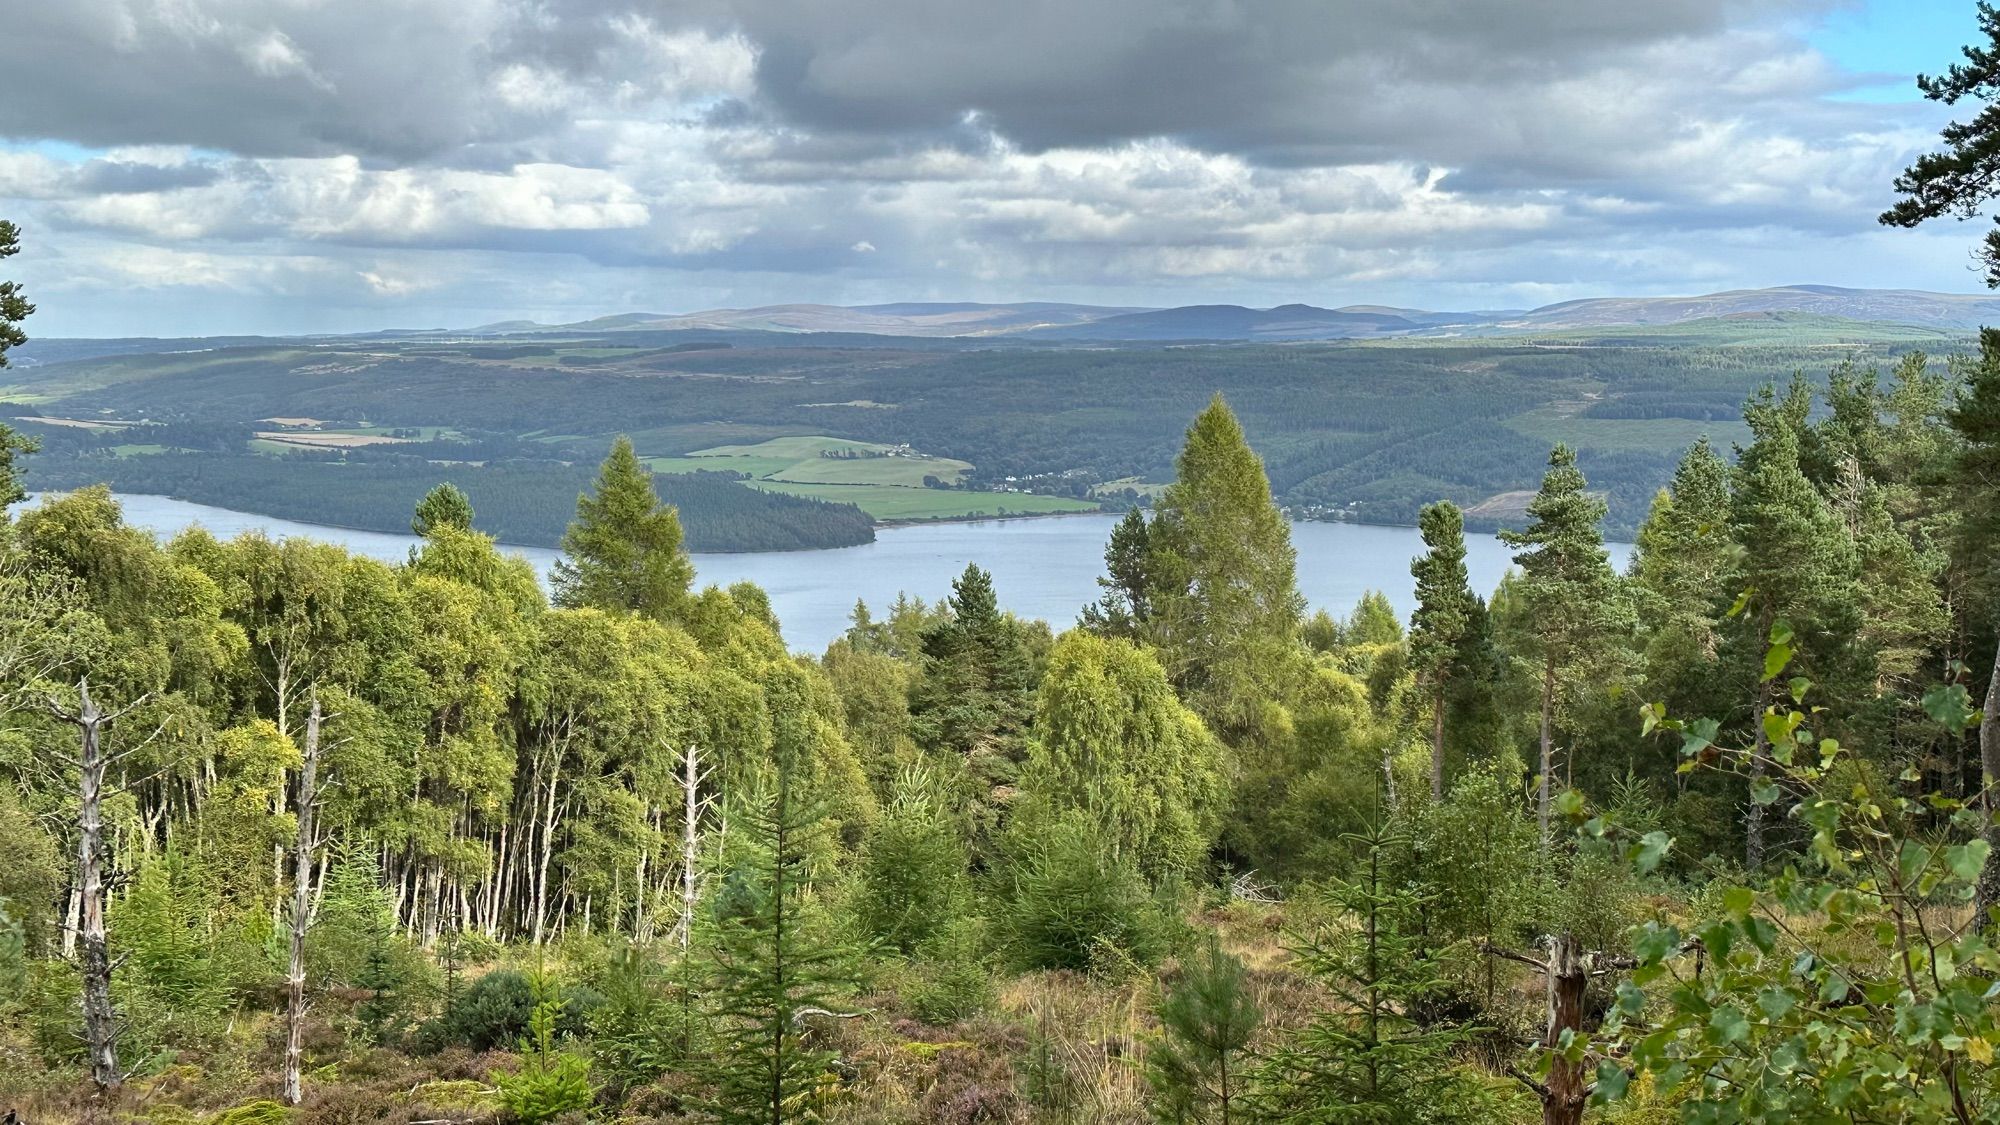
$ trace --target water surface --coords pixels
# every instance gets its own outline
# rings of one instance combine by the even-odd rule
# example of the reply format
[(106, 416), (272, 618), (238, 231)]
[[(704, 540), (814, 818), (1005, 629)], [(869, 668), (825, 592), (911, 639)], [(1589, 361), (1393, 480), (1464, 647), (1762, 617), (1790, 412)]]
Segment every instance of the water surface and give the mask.
[[(1094, 513), (1073, 516), (926, 524), (879, 529), (872, 544), (827, 550), (693, 555), (699, 585), (752, 581), (768, 592), (788, 643), (799, 650), (820, 651), (844, 629), (857, 597), (879, 611), (902, 591), (931, 601), (948, 594), (951, 580), (971, 561), (992, 572), (1000, 604), (1021, 616), (1044, 619), (1060, 630), (1074, 621), (1082, 605), (1098, 597), (1104, 547), (1118, 516)], [(1340, 615), (1349, 612), (1366, 590), (1381, 590), (1405, 617), (1414, 606), (1410, 560), (1423, 550), (1416, 528), (1307, 522), (1293, 524), (1299, 585), (1310, 606)], [(149, 495), (120, 495), (127, 522), (167, 537), (196, 523), (222, 538), (258, 528), (273, 537), (308, 536), (338, 543), (357, 553), (397, 563), (406, 559), (415, 537), (307, 524)], [(1468, 535), (1467, 565), (1474, 590), (1489, 594), (1509, 566), (1510, 551), (1491, 535)], [(528, 559), (545, 578), (557, 551), (509, 546), (502, 549)], [(1631, 547), (1613, 543), (1612, 560), (1622, 569)]]

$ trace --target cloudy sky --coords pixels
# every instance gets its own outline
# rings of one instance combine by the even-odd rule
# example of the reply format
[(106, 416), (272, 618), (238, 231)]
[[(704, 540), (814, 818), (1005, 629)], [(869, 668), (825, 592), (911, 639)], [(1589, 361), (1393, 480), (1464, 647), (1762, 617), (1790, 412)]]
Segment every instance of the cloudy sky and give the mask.
[(1670, 293), (1797, 282), (1971, 290), (1973, 226), (1895, 232), (1875, 226), (1895, 173), (1934, 138), (1943, 112), (1916, 99), (1910, 76), (1947, 65), (1974, 32), (1973, 0), (549, 0), (63, 0), (15, 7), (0, 38), (0, 214), (25, 228), (27, 249), (3, 268), (32, 287), (39, 336), (337, 331), (792, 302), (1050, 299), (1122, 304), (1364, 302), (1447, 308), (1521, 307), (1588, 295)]

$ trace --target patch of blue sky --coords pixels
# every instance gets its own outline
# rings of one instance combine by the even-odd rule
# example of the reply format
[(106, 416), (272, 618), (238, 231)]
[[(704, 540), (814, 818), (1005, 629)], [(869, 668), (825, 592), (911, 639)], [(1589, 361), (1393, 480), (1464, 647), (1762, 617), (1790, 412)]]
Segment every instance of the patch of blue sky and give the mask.
[(1961, 59), (1961, 48), (1975, 40), (1978, 29), (1974, 0), (1866, 0), (1834, 11), (1806, 31), (1806, 40), (1855, 78), (1855, 85), (1831, 96), (1836, 100), (1892, 103), (1922, 100), (1914, 80), (1919, 73), (1939, 73)]

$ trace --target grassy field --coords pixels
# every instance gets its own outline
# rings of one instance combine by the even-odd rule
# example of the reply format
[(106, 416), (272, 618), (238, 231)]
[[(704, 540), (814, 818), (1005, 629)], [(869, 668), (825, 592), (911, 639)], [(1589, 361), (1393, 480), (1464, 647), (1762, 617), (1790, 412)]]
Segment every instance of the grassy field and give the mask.
[(1096, 510), (1097, 505), (1064, 497), (1023, 494), (956, 491), (881, 485), (802, 483), (760, 480), (749, 482), (752, 487), (843, 503), (852, 503), (878, 520), (922, 520), (1022, 514), (1045, 514)]
[(1505, 419), (1505, 425), (1519, 434), (1547, 443), (1565, 442), (1580, 450), (1626, 451), (1682, 450), (1704, 435), (1721, 450), (1728, 450), (1732, 443), (1749, 441), (1748, 427), (1739, 420), (1705, 420), (1676, 418), (1648, 419), (1603, 419), (1577, 416), (1582, 403), (1557, 403)]
[[(675, 457), (656, 456), (643, 459), (655, 472), (682, 473), (725, 470), (739, 472), (758, 479), (790, 483), (923, 488), (926, 475), (954, 483), (974, 466), (964, 461), (917, 454), (888, 445), (820, 436), (787, 436), (752, 444), (718, 446)], [(829, 457), (824, 452), (847, 455)]]

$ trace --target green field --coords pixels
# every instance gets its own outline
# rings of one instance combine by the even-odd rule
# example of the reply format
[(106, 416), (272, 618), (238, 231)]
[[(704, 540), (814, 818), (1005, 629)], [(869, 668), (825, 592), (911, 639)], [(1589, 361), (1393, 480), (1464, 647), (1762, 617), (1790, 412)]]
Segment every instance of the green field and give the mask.
[(1022, 514), (1043, 514), (1097, 510), (1097, 505), (1069, 498), (1017, 493), (995, 493), (913, 488), (895, 486), (801, 483), (761, 480), (748, 483), (755, 488), (855, 505), (878, 520), (924, 520)]
[(1550, 444), (1563, 441), (1580, 450), (1627, 451), (1681, 450), (1705, 436), (1718, 448), (1727, 451), (1733, 443), (1749, 441), (1748, 427), (1739, 420), (1715, 421), (1678, 418), (1644, 419), (1602, 419), (1577, 416), (1580, 403), (1557, 403), (1505, 419), (1505, 425), (1517, 433)]
[[(974, 467), (966, 461), (923, 455), (891, 445), (820, 436), (785, 436), (753, 444), (716, 446), (677, 457), (647, 457), (644, 461), (656, 472), (680, 473), (725, 470), (739, 472), (754, 478), (793, 483), (893, 486), (922, 489), (926, 475), (953, 484)], [(849, 456), (824, 456), (827, 452)]]

